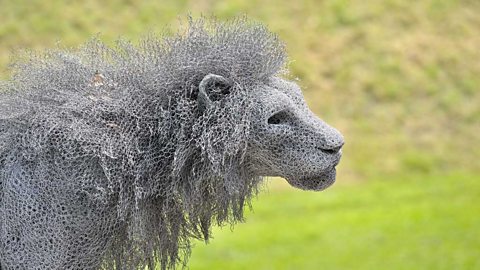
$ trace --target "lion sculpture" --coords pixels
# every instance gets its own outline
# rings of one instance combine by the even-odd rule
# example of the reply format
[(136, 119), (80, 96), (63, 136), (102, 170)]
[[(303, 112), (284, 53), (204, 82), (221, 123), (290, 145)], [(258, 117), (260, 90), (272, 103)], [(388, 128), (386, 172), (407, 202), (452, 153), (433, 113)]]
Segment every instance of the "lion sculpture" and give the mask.
[(243, 18), (225, 22), (202, 19), (190, 19), (185, 29), (176, 35), (146, 36), (137, 46), (120, 39), (113, 48), (95, 39), (76, 50), (58, 48), (44, 53), (24, 53), (13, 65), (14, 73), (10, 79), (0, 84), (0, 227), (0, 269), (154, 269), (157, 264), (163, 269), (184, 266), (190, 252), (190, 240), (194, 238), (208, 240), (211, 225), (233, 224), (243, 220), (243, 209), (257, 192), (263, 176), (283, 176), (292, 186), (307, 190), (323, 190), (335, 181), (335, 167), (339, 161), (344, 140), (341, 134), (318, 118), (307, 108), (300, 89), (295, 83), (284, 79), (286, 54), (282, 43), (262, 25)]

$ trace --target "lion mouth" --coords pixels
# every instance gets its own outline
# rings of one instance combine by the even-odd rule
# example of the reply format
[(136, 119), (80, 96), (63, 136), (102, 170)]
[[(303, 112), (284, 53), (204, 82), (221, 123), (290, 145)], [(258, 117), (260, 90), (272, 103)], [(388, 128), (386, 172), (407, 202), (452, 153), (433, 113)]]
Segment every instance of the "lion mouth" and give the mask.
[(317, 175), (304, 177), (296, 179), (288, 178), (287, 177), (287, 181), (293, 186), (300, 189), (307, 190), (317, 191), (321, 191), (329, 187), (335, 182), (336, 178), (336, 168), (332, 167)]

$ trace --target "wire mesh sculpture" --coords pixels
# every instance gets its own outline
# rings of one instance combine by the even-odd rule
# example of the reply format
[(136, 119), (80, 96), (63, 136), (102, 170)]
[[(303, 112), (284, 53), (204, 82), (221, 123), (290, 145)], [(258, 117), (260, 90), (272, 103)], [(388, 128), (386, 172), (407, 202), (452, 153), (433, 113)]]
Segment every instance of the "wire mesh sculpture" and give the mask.
[(242, 221), (244, 208), (257, 191), (263, 176), (282, 176), (293, 186), (308, 190), (322, 190), (333, 183), (343, 144), (342, 134), (319, 119), (308, 109), (298, 85), (282, 78), (286, 58), (284, 45), (262, 25), (241, 18), (224, 23), (202, 19), (190, 20), (184, 31), (172, 36), (147, 36), (137, 46), (121, 39), (113, 49), (96, 39), (76, 50), (58, 49), (39, 54), (26, 54), (14, 64), (15, 74), (0, 86), (0, 268), (5, 269), (152, 269), (158, 263), (162, 269), (183, 266), (190, 252), (190, 239), (195, 238), (208, 240), (212, 223), (220, 225)]

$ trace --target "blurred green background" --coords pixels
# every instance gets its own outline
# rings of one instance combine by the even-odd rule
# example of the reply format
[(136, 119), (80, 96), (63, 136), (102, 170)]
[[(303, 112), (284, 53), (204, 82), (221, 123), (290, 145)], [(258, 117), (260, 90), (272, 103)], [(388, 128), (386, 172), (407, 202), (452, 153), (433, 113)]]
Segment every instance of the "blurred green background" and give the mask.
[(337, 184), (321, 193), (305, 192), (291, 188), (281, 179), (269, 179), (266, 184), (266, 191), (253, 201), (253, 212), (248, 211), (246, 223), (236, 225), (233, 232), (227, 227), (214, 229), (214, 237), (209, 244), (196, 243), (189, 265), (191, 269), (480, 269), (480, 0), (389, 0), (349, 1), (345, 0), (243, 1), (182, 0), (178, 1), (28, 1), (0, 0), (0, 78), (8, 78), (9, 57), (15, 50), (53, 48), (59, 41), (62, 46), (78, 46), (99, 32), (102, 40), (112, 43), (119, 35), (135, 41), (148, 31), (160, 31), (167, 24), (174, 29), (189, 13), (194, 16), (213, 15), (225, 19), (244, 14), (267, 25), (285, 41), (290, 57), (289, 68), (293, 77), (299, 77), (307, 100), (314, 112), (345, 135), (344, 158), (339, 166)]

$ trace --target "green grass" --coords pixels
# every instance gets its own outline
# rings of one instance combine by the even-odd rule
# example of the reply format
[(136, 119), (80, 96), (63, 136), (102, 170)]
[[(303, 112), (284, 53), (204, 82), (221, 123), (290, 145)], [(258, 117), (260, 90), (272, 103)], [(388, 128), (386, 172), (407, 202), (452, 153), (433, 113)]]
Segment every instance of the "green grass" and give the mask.
[(372, 180), (366, 183), (341, 183), (321, 193), (303, 192), (286, 187), (276, 178), (270, 192), (259, 196), (258, 201), (254, 201), (254, 212), (247, 215), (247, 222), (236, 226), (233, 232), (228, 227), (214, 229), (214, 237), (208, 245), (197, 243), (190, 262), (191, 269), (332, 269), (449, 269), (480, 269), (479, 253), (480, 225), (480, 182), (476, 176), (460, 174), (423, 176)]
[(9, 78), (7, 66), (12, 52), (19, 49), (41, 49), (54, 47), (57, 42), (64, 46), (78, 46), (99, 32), (102, 39), (111, 44), (119, 36), (135, 40), (148, 31), (160, 31), (166, 23), (175, 28), (186, 13), (212, 15), (224, 20), (243, 13), (264, 23), (285, 41), (290, 57), (289, 68), (293, 78), (298, 77), (309, 105), (315, 113), (340, 130), (345, 136), (344, 156), (338, 171), (339, 184), (320, 194), (288, 189), (278, 181), (271, 185), (271, 192), (260, 196), (254, 203), (255, 214), (248, 214), (247, 223), (238, 225), (233, 233), (227, 228), (215, 230), (215, 237), (208, 246), (198, 243), (191, 260), (192, 269), (479, 269), (480, 239), (480, 195), (480, 0), (428, 0), (416, 1), (392, 0), (351, 1), (347, 0), (249, 1), (179, 0), (157, 1), (124, 0), (120, 1), (0, 0), (0, 78)]

